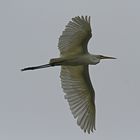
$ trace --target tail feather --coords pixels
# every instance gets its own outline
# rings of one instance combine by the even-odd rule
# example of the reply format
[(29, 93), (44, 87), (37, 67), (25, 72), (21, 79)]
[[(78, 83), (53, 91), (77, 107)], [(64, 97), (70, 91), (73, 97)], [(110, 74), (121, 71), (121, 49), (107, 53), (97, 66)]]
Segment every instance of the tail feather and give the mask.
[(65, 61), (65, 59), (61, 58), (55, 58), (51, 59), (49, 64), (52, 66), (56, 66), (63, 65), (63, 64)]
[(50, 60), (50, 64), (58, 64), (64, 61), (63, 58), (54, 58)]

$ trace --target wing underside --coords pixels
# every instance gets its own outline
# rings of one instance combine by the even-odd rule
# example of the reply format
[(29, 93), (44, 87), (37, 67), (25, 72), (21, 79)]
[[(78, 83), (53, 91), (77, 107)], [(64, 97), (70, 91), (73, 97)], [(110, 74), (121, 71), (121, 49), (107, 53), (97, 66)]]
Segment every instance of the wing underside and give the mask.
[(87, 53), (87, 44), (92, 35), (91, 32), (90, 21), (90, 17), (84, 16), (86, 17), (81, 16), (80, 18), (79, 16), (71, 19), (73, 20), (71, 21), (67, 24), (65, 29), (59, 39), (58, 47), (60, 51), (60, 55), (62, 56), (75, 55), (80, 54)]
[(91, 130), (93, 133), (93, 129), (95, 129), (95, 105), (94, 101), (95, 95), (94, 90), (93, 88), (89, 77), (88, 66), (62, 66), (61, 71), (61, 76), (60, 74), (61, 79), (62, 87), (65, 93), (65, 100), (66, 98), (68, 102), (72, 113), (75, 119), (76, 117), (77, 119), (77, 123), (86, 133), (86, 130), (89, 134)]

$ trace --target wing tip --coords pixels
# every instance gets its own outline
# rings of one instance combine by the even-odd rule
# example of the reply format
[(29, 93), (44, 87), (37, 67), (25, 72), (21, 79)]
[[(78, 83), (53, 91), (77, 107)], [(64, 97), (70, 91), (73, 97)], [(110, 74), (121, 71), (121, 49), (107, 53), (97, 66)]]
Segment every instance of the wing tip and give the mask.
[(72, 21), (75, 21), (75, 19), (83, 20), (89, 23), (90, 25), (91, 17), (92, 16), (84, 15), (86, 16), (80, 15), (82, 16), (74, 16), (76, 17), (72, 18)]

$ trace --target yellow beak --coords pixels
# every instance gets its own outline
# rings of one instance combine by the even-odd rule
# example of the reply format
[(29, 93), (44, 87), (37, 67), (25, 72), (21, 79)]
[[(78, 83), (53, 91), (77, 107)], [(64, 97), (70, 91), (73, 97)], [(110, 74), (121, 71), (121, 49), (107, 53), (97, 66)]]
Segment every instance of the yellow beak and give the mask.
[(117, 58), (106, 56), (101, 55), (100, 58), (101, 59), (115, 59)]

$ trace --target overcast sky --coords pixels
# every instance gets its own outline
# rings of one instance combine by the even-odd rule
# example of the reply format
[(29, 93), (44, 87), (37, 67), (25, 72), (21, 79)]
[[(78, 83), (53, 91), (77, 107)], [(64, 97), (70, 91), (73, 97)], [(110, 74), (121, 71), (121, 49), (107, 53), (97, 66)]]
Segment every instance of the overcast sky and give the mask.
[[(140, 140), (140, 1), (136, 0), (50, 0), (1, 0), (0, 5), (0, 86), (0, 139), (3, 140), (84, 140)], [(57, 48), (58, 39), (64, 29), (65, 26), (72, 17), (79, 16), (82, 15), (87, 15), (91, 16), (91, 24), (93, 31), (93, 36), (89, 43), (89, 51), (92, 53), (113, 56), (119, 59), (114, 60), (105, 60), (95, 66), (90, 66), (90, 74), (93, 85), (96, 92), (96, 108), (97, 112), (96, 119), (96, 132), (93, 134), (86, 134), (77, 126), (76, 122), (71, 113), (67, 102), (64, 98), (64, 94), (62, 90), (59, 75), (60, 71), (60, 67), (56, 67), (40, 70), (21, 73), (20, 69), (27, 66), (38, 65), (48, 63), (49, 59), (55, 57), (59, 57), (59, 52)]]

